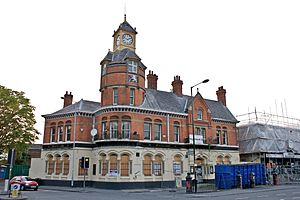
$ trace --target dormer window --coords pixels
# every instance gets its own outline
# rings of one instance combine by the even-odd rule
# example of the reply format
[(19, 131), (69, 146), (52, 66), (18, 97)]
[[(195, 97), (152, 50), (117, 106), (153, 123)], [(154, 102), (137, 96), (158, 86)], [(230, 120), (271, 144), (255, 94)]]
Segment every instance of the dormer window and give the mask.
[(137, 73), (137, 62), (135, 61), (128, 61), (128, 72), (135, 73)]

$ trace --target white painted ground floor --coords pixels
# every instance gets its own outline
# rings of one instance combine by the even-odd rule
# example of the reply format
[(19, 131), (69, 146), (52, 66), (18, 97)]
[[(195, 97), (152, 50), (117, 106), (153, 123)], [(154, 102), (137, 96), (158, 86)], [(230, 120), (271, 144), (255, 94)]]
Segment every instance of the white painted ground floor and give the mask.
[[(97, 147), (80, 147), (77, 144), (75, 148), (69, 147), (44, 147), (42, 151), (41, 158), (35, 158), (31, 160), (30, 176), (33, 178), (39, 178), (44, 180), (68, 182), (71, 183), (85, 180), (90, 182), (119, 183), (165, 182), (185, 180), (187, 173), (193, 169), (194, 162), (193, 149), (184, 148), (180, 148), (180, 146), (167, 148), (167, 145), (160, 145), (156, 147), (150, 144), (139, 146), (135, 146), (131, 145), (127, 146), (113, 146), (109, 145)], [(237, 147), (216, 147), (207, 149), (196, 148), (196, 165), (197, 179), (205, 181), (215, 179), (214, 166), (218, 164), (235, 164), (239, 163), (239, 153)], [(80, 164), (82, 156), (88, 163), (88, 169), (82, 168)]]

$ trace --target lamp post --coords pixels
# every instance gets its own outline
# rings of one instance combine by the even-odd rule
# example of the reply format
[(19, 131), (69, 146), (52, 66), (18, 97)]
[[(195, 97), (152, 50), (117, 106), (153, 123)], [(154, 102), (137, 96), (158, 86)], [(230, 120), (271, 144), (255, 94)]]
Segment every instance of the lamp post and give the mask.
[[(193, 144), (193, 167), (195, 186), (195, 191), (194, 191), (196, 194), (197, 190), (197, 186), (196, 169), (196, 165), (195, 167), (196, 163), (195, 146), (195, 139), (194, 122), (194, 105), (192, 100), (192, 128)], [(206, 79), (192, 86), (191, 87), (191, 97), (194, 98), (192, 92), (193, 88), (196, 86), (200, 85), (200, 84), (209, 82), (209, 79)]]

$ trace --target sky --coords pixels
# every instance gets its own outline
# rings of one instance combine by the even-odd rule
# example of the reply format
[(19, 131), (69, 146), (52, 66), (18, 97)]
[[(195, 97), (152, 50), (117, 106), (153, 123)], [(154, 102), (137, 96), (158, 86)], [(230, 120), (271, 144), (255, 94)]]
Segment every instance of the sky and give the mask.
[[(11, 89), (25, 92), (25, 96), (31, 100), (31, 104), (36, 107), (35, 113), (37, 122), (36, 127), (42, 134), (44, 129), (44, 118), (40, 115), (53, 113), (63, 107), (62, 97), (66, 91), (72, 91), (74, 103), (82, 99), (100, 102), (100, 62), (113, 46), (113, 33), (123, 21), (125, 11), (128, 21), (138, 31), (136, 51), (147, 68), (146, 75), (150, 69), (158, 76), (158, 90), (168, 91), (172, 89), (171, 83), (177, 74), (183, 81), (183, 93), (190, 96), (190, 87), (205, 79), (210, 79), (209, 83), (198, 85), (199, 91), (204, 98), (215, 100), (218, 87), (222, 86), (226, 89), (227, 106), (235, 116), (258, 110), (300, 119), (299, 93), (300, 39), (300, 1), (296, 0), (246, 0), (163, 0), (140, 1), (136, 0), (113, 0), (109, 1), (89, 0), (84, 1), (74, 0), (18, 0), (1, 0), (0, 5), (0, 84)], [(195, 87), (193, 94), (198, 90)]]

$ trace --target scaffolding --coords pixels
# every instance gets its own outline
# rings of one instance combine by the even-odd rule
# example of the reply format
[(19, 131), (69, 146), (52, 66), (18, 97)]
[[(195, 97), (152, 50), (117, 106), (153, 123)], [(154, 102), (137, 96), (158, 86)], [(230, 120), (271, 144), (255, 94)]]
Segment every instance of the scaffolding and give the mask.
[(264, 112), (259, 112), (253, 111), (255, 112), (245, 113), (247, 114), (237, 115), (236, 117), (239, 121), (239, 126), (247, 125), (252, 124), (258, 123), (268, 125), (278, 126), (283, 127), (295, 129), (300, 129), (300, 119), (293, 118), (289, 117), (272, 114)]

